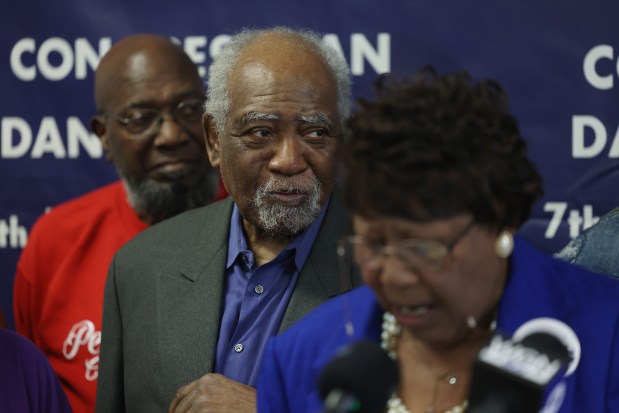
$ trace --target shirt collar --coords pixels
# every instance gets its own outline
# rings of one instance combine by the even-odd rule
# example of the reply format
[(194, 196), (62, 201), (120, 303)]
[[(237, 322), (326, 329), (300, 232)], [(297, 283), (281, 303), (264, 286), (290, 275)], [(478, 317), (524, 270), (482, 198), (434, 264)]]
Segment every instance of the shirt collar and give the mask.
[[(323, 207), (317, 219), (307, 228), (296, 236), (278, 255), (279, 257), (285, 254), (294, 253), (296, 270), (300, 271), (304, 264), (308, 256), (314, 241), (320, 228), (330, 201), (330, 198)], [(253, 263), (253, 254), (249, 249), (247, 245), (247, 241), (243, 231), (241, 215), (237, 205), (233, 202), (233, 208), (230, 221), (230, 227), (228, 245), (228, 250), (226, 268), (231, 268), (239, 255), (244, 255), (249, 261), (250, 267)]]

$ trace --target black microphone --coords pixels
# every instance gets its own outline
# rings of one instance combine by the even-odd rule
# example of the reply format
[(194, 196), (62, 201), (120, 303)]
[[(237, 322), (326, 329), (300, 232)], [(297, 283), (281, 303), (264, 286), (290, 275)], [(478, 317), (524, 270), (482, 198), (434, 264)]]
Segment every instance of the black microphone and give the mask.
[[(546, 332), (537, 331), (519, 340), (503, 336), (499, 334), (495, 335), (487, 346), (481, 350), (475, 362), (467, 412), (474, 413), (538, 413), (548, 393), (565, 374), (570, 360), (569, 349), (556, 337)], [(551, 398), (550, 403), (562, 404), (562, 392), (561, 399)], [(548, 411), (557, 411), (553, 408), (548, 408)]]
[(324, 401), (324, 408), (322, 413), (381, 413), (385, 411), (387, 402), (397, 387), (399, 374), (397, 365), (377, 343), (366, 341), (359, 341), (340, 350), (321, 372), (318, 381), (319, 392)]

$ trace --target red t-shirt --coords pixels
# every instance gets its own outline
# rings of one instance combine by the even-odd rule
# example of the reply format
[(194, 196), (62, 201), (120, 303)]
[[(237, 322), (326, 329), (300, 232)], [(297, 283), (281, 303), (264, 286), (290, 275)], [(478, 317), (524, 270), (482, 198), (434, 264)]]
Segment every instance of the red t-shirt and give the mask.
[(75, 413), (94, 412), (98, 369), (100, 337), (104, 286), (109, 265), (115, 252), (124, 244), (148, 226), (139, 219), (127, 202), (122, 183), (116, 182), (53, 208), (49, 213), (40, 217), (33, 227), (26, 246), (19, 259), (14, 285), (14, 310), (16, 330), (31, 339), (46, 355), (59, 377)]

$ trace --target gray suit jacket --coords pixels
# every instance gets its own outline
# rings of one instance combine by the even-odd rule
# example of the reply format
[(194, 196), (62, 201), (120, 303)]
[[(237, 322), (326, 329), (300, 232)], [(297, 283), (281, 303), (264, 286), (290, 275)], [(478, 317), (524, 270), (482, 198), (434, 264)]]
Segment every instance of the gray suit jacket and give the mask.
[[(215, 204), (187, 212), (149, 228), (124, 246), (114, 257), (109, 270), (105, 291), (96, 411), (100, 413), (138, 412), (166, 412), (177, 390), (184, 385), (212, 371), (221, 319), (229, 224), (233, 203), (229, 198)], [(337, 197), (333, 196), (317, 237), (299, 277), (282, 322), (281, 331), (326, 300), (361, 283), (347, 265), (343, 277), (339, 271), (336, 252), (337, 240), (350, 224), (350, 218)]]

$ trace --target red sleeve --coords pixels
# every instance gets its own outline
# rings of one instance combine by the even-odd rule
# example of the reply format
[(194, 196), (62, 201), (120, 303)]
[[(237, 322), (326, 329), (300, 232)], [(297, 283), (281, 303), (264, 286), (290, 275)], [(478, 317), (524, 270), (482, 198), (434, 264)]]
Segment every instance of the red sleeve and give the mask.
[(13, 289), (13, 307), (15, 328), (17, 332), (27, 337), (36, 344), (35, 332), (37, 331), (36, 321), (38, 312), (35, 285), (33, 280), (39, 280), (41, 274), (37, 274), (37, 269), (40, 268), (40, 263), (45, 262), (45, 257), (41, 255), (44, 249), (39, 245), (42, 239), (40, 235), (45, 233), (44, 216), (36, 222), (31, 231), (26, 245), (18, 260)]

